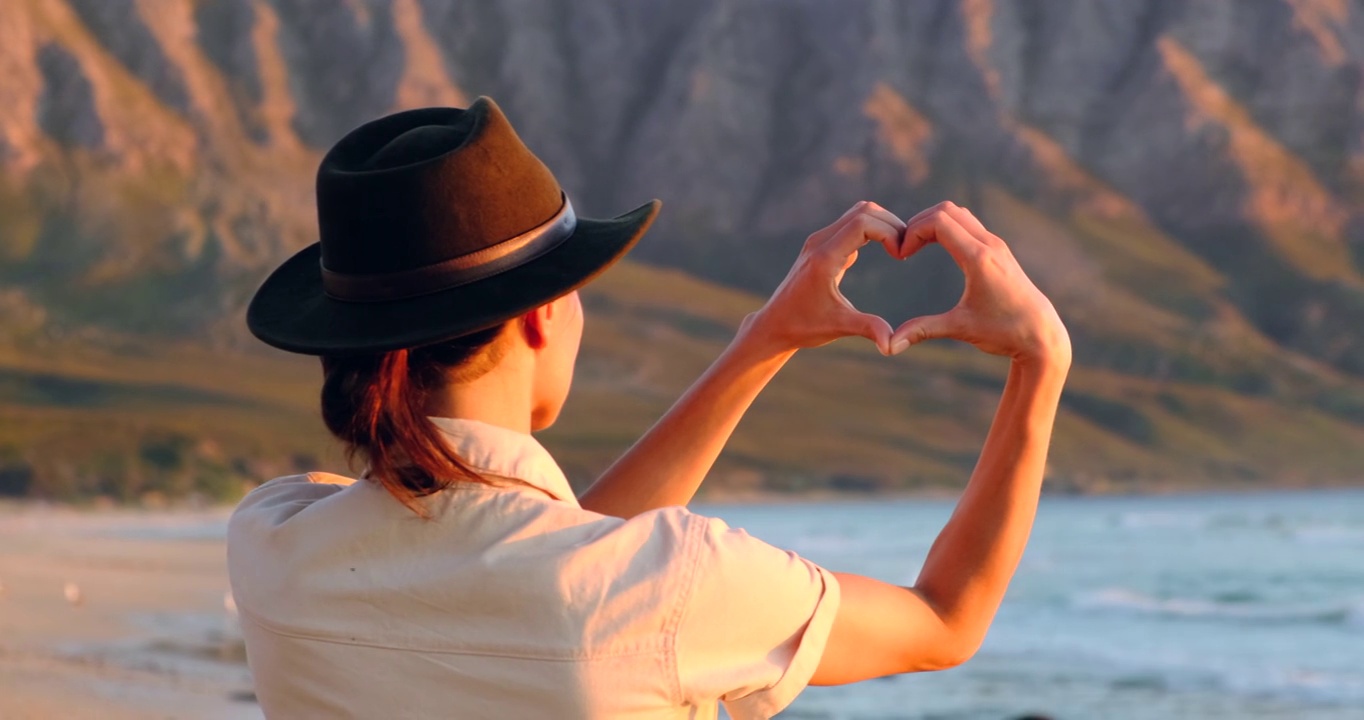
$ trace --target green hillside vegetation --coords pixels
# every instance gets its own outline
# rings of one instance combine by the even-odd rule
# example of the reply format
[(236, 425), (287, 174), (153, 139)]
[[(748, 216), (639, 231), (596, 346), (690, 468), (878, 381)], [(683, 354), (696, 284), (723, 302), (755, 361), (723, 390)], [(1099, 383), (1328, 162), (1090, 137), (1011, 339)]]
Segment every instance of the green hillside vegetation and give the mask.
[[(305, 469), (346, 470), (345, 459), (323, 430), (315, 408), (319, 372), (315, 360), (270, 352), (221, 352), (163, 339), (106, 335), (56, 339), (33, 333), (0, 348), (0, 494), (67, 500), (155, 501), (192, 495), (228, 501), (264, 478)], [(825, 490), (870, 491), (948, 490), (961, 487), (973, 463), (1006, 374), (1006, 363), (952, 343), (925, 344), (895, 358), (883, 358), (865, 341), (847, 341), (799, 354), (749, 412), (704, 490), (712, 497)], [(1053, 449), (1049, 487), (1055, 491), (1122, 491), (1199, 486), (1224, 487), (1336, 483), (1351, 480), (1364, 457), (1359, 384), (1310, 368), (1294, 370), (1266, 358), (1251, 358), (1278, 391), (1247, 395), (1219, 380), (1149, 378), (1100, 367), (1076, 367), (1066, 395)], [(585, 485), (647, 428), (722, 349), (745, 314), (761, 305), (758, 297), (702, 282), (682, 273), (626, 262), (609, 272), (586, 292), (587, 328), (573, 395), (560, 422), (542, 437), (577, 485)]]
[[(586, 294), (591, 316), (576, 390), (562, 423), (544, 438), (583, 484), (642, 432), (722, 348), (741, 319), (784, 274), (803, 235), (864, 197), (905, 216), (946, 198), (967, 206), (1007, 241), (1069, 326), (1077, 355), (1051, 457), (1052, 489), (1086, 491), (1357, 482), (1364, 462), (1364, 218), (1361, 156), (1344, 139), (1361, 114), (1340, 86), (1339, 64), (1314, 51), (1318, 37), (1260, 7), (1241, 19), (1169, 8), (1106, 18), (1104, 45), (1048, 29), (1083, 21), (1065, 8), (1032, 12), (1028, 21), (978, 3), (906, 4), (894, 13), (811, 4), (781, 15), (789, 31), (768, 37), (770, 18), (700, 4), (661, 14), (523, 8), (510, 14), (474, 3), (362, 7), (351, 3), (210, 3), (173, 17), (142, 3), (118, 11), (96, 1), (24, 0), (0, 4), (0, 59), (9, 79), (0, 106), (0, 494), (135, 501), (191, 495), (228, 499), (259, 479), (304, 468), (345, 469), (316, 416), (317, 361), (270, 353), (248, 336), (241, 314), (264, 273), (317, 237), (313, 177), (324, 149), (357, 123), (403, 107), (462, 104), (482, 93), (498, 97), (530, 147), (548, 162), (585, 215), (605, 216), (657, 195), (667, 206), (631, 258), (676, 270), (627, 263)], [(1003, 362), (942, 342), (887, 360), (862, 341), (802, 353), (753, 408), (707, 488), (718, 493), (959, 487), (979, 449), (1006, 370)], [(843, 283), (851, 300), (893, 322), (949, 306), (962, 277), (938, 247), (905, 264), (868, 250)], [(506, 38), (487, 45), (469, 30), (496, 26)], [(1342, 43), (1345, 61), (1357, 63), (1360, 44)], [(560, 67), (560, 73), (511, 72), (516, 67)], [(582, 52), (584, 37), (613, 52)], [(1358, 34), (1357, 16), (1335, 30)], [(1263, 58), (1239, 49), (1279, 47)], [(753, 36), (771, 51), (751, 54)]]

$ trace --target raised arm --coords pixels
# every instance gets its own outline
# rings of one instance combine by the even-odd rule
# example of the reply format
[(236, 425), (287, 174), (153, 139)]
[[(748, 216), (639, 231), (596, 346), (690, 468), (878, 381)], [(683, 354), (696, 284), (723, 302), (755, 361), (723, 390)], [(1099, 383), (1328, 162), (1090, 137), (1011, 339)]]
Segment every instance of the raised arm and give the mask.
[(855, 262), (858, 248), (869, 242), (880, 242), (897, 258), (902, 252), (904, 222), (873, 203), (863, 202), (854, 206), (833, 224), (809, 236), (786, 279), (762, 308), (746, 318), (732, 344), (670, 410), (580, 497), (582, 506), (600, 513), (626, 517), (660, 507), (688, 504), (752, 401), (798, 348), (820, 346), (844, 336), (857, 335), (873, 340), (884, 354), (891, 354), (892, 330), (882, 318), (856, 311), (837, 288), (846, 270)]
[(905, 250), (908, 254), (930, 241), (942, 244), (965, 272), (966, 290), (960, 303), (946, 314), (913, 319), (897, 330), (893, 338), (914, 343), (943, 336), (966, 341), (985, 351), (1013, 358), (1004, 392), (977, 465), (955, 511), (930, 550), (918, 580), (912, 588), (899, 587), (865, 577), (837, 573), (842, 591), (840, 608), (812, 684), (841, 684), (896, 673), (941, 669), (957, 665), (973, 655), (982, 642), (1021, 557), (1034, 520), (1054, 418), (1071, 357), (1069, 338), (1051, 303), (1029, 281), (1002, 240), (987, 231), (970, 213), (947, 202), (911, 219), (906, 233)]

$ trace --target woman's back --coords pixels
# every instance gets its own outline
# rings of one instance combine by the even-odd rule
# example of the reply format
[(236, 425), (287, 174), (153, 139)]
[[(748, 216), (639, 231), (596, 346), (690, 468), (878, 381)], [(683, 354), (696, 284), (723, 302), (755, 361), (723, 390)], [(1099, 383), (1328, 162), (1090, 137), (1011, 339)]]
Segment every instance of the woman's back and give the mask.
[[(380, 487), (324, 474), (280, 478), (257, 489), (239, 506), (229, 530), (229, 561), (260, 702), (270, 716), (565, 717), (713, 717), (716, 697), (745, 698), (729, 708), (736, 716), (769, 714), (763, 707), (781, 707), (805, 685), (814, 669), (837, 604), (837, 581), (813, 565), (681, 508), (668, 508), (621, 521), (581, 509), (558, 467), (531, 437), (475, 422), (438, 420), (463, 456), (482, 470), (526, 483), (495, 487), (466, 482), (441, 493), (425, 506), (430, 519), (419, 518)], [(744, 612), (756, 602), (764, 612)]]
[[(521, 141), (495, 103), (482, 97), (467, 108), (426, 108), (395, 113), (352, 130), (326, 153), (317, 171), (319, 241), (284, 261), (257, 290), (246, 316), (253, 334), (278, 348), (322, 357), (321, 419), (351, 457), (366, 462), (366, 481), (345, 487), (298, 476), (267, 483), (244, 499), (229, 528), (229, 566), (261, 705), (273, 717), (681, 717), (712, 714), (721, 700), (736, 719), (771, 717), (808, 684), (843, 684), (898, 673), (942, 669), (965, 662), (980, 646), (1022, 553), (1034, 517), (1051, 431), (1072, 352), (1064, 324), (1003, 243), (965, 209), (945, 202), (906, 221), (865, 200), (807, 238), (787, 276), (763, 306), (746, 316), (731, 344), (672, 407), (577, 499), (552, 459), (529, 434), (553, 426), (567, 400), (583, 336), (584, 312), (577, 290), (626, 254), (644, 235), (660, 208), (657, 200), (610, 219), (581, 218), (551, 172)], [(926, 556), (913, 588), (855, 575), (835, 574), (681, 507), (690, 502), (752, 401), (795, 352), (854, 335), (871, 340), (887, 356), (927, 339), (949, 337), (1012, 359), (996, 417), (956, 511)], [(871, 242), (901, 260), (940, 242), (965, 274), (965, 292), (949, 312), (912, 318), (893, 331), (886, 319), (858, 311), (837, 288), (846, 271)]]

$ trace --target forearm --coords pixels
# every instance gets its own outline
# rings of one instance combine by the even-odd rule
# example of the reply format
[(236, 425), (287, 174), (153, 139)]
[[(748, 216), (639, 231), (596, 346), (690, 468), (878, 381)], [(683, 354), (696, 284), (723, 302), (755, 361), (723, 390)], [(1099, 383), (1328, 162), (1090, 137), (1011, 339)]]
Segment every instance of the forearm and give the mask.
[(779, 349), (752, 329), (751, 315), (729, 347), (657, 423), (596, 481), (579, 499), (583, 507), (604, 514), (626, 517), (661, 507), (685, 505), (691, 500), (748, 407), (795, 351)]
[(1033, 524), (1046, 463), (1047, 452), (1068, 362), (1013, 363), (999, 407), (977, 465), (953, 515), (932, 546), (915, 589), (934, 607), (946, 625), (972, 652), (984, 638), (1021, 557)]

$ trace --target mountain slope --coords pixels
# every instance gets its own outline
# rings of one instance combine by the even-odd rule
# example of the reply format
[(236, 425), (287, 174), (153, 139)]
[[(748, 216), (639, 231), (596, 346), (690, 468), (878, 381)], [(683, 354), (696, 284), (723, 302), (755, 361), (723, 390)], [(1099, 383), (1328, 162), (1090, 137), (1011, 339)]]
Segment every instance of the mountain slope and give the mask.
[[(0, 493), (74, 499), (99, 495), (141, 500), (192, 493), (230, 499), (250, 482), (304, 469), (348, 470), (340, 449), (327, 438), (315, 408), (320, 376), (315, 360), (276, 353), (258, 355), (222, 354), (187, 344), (107, 335), (31, 341), (0, 351)], [(866, 491), (958, 488), (970, 472), (1003, 383), (1005, 364), (960, 346), (922, 346), (894, 359), (882, 358), (869, 343), (850, 341), (801, 353), (776, 379), (745, 418), (705, 488), (711, 498), (756, 492), (801, 492), (819, 488)], [(1309, 405), (1274, 402), (1189, 383), (1159, 383), (1101, 370), (1077, 368), (1064, 402), (1049, 473), (1051, 489), (1084, 491), (1338, 483), (1351, 479), (1364, 443), (1364, 428)], [(760, 304), (760, 298), (695, 280), (681, 273), (625, 262), (605, 275), (586, 292), (587, 326), (575, 387), (561, 420), (542, 437), (580, 488), (600, 473), (648, 427), (725, 346), (742, 317)]]
[[(180, 348), (186, 367), (213, 373), (217, 356), (259, 353), (242, 325), (242, 308), (265, 271), (314, 238), (311, 178), (321, 151), (352, 126), (392, 109), (494, 96), (587, 215), (610, 215), (657, 195), (666, 208), (633, 257), (747, 293), (763, 295), (783, 276), (801, 239), (858, 199), (871, 198), (906, 216), (947, 196), (968, 206), (1006, 239), (1064, 316), (1076, 339), (1077, 384), (1058, 438), (1058, 466), (1071, 478), (1334, 477), (1347, 471), (1364, 417), (1364, 194), (1364, 10), (1335, 0), (1191, 3), (1168, 0), (786, 2), (741, 0), (461, 3), (432, 0), (11, 0), (0, 4), (0, 343), (10, 361), (3, 403), (54, 408), (48, 429), (87, 417), (60, 397), (89, 394), (121, 408), (142, 392), (169, 419), (173, 407), (232, 406), (246, 418), (264, 410), (237, 397), (179, 396), (128, 367), (130, 388), (68, 386), (14, 367), (48, 362), (54, 347), (97, 359), (108, 343)], [(593, 407), (634, 402), (632, 434), (718, 345), (685, 341), (691, 304), (731, 292), (710, 286), (677, 297), (675, 310), (632, 317), (657, 303), (647, 282), (617, 302), (607, 327), (666, 334), (690, 364), (665, 367), (648, 402), (608, 384), (583, 383)], [(846, 280), (850, 298), (893, 321), (950, 305), (962, 281), (944, 254), (931, 250), (905, 265), (867, 254)], [(869, 427), (826, 453), (882, 458), (859, 472), (889, 481), (895, 468), (921, 463), (941, 477), (960, 474), (985, 416), (913, 392), (900, 399), (934, 407), (948, 430), (913, 450), (895, 451)], [(990, 386), (969, 356), (944, 351), (939, 379), (987, 406)], [(866, 417), (899, 417), (891, 394), (844, 389)], [(734, 451), (773, 481), (778, 453), (740, 441)], [(16, 421), (0, 439), (29, 461), (31, 432)], [(292, 371), (265, 363), (259, 373), (303, 383)], [(788, 398), (771, 406), (812, 414), (819, 409)], [(304, 423), (310, 405), (299, 400), (285, 416)], [(803, 460), (834, 476), (821, 451)], [(583, 449), (584, 473), (603, 456)], [(846, 369), (900, 383), (855, 363)], [(563, 451), (596, 446), (584, 436)], [(809, 361), (826, 371), (843, 360)]]

